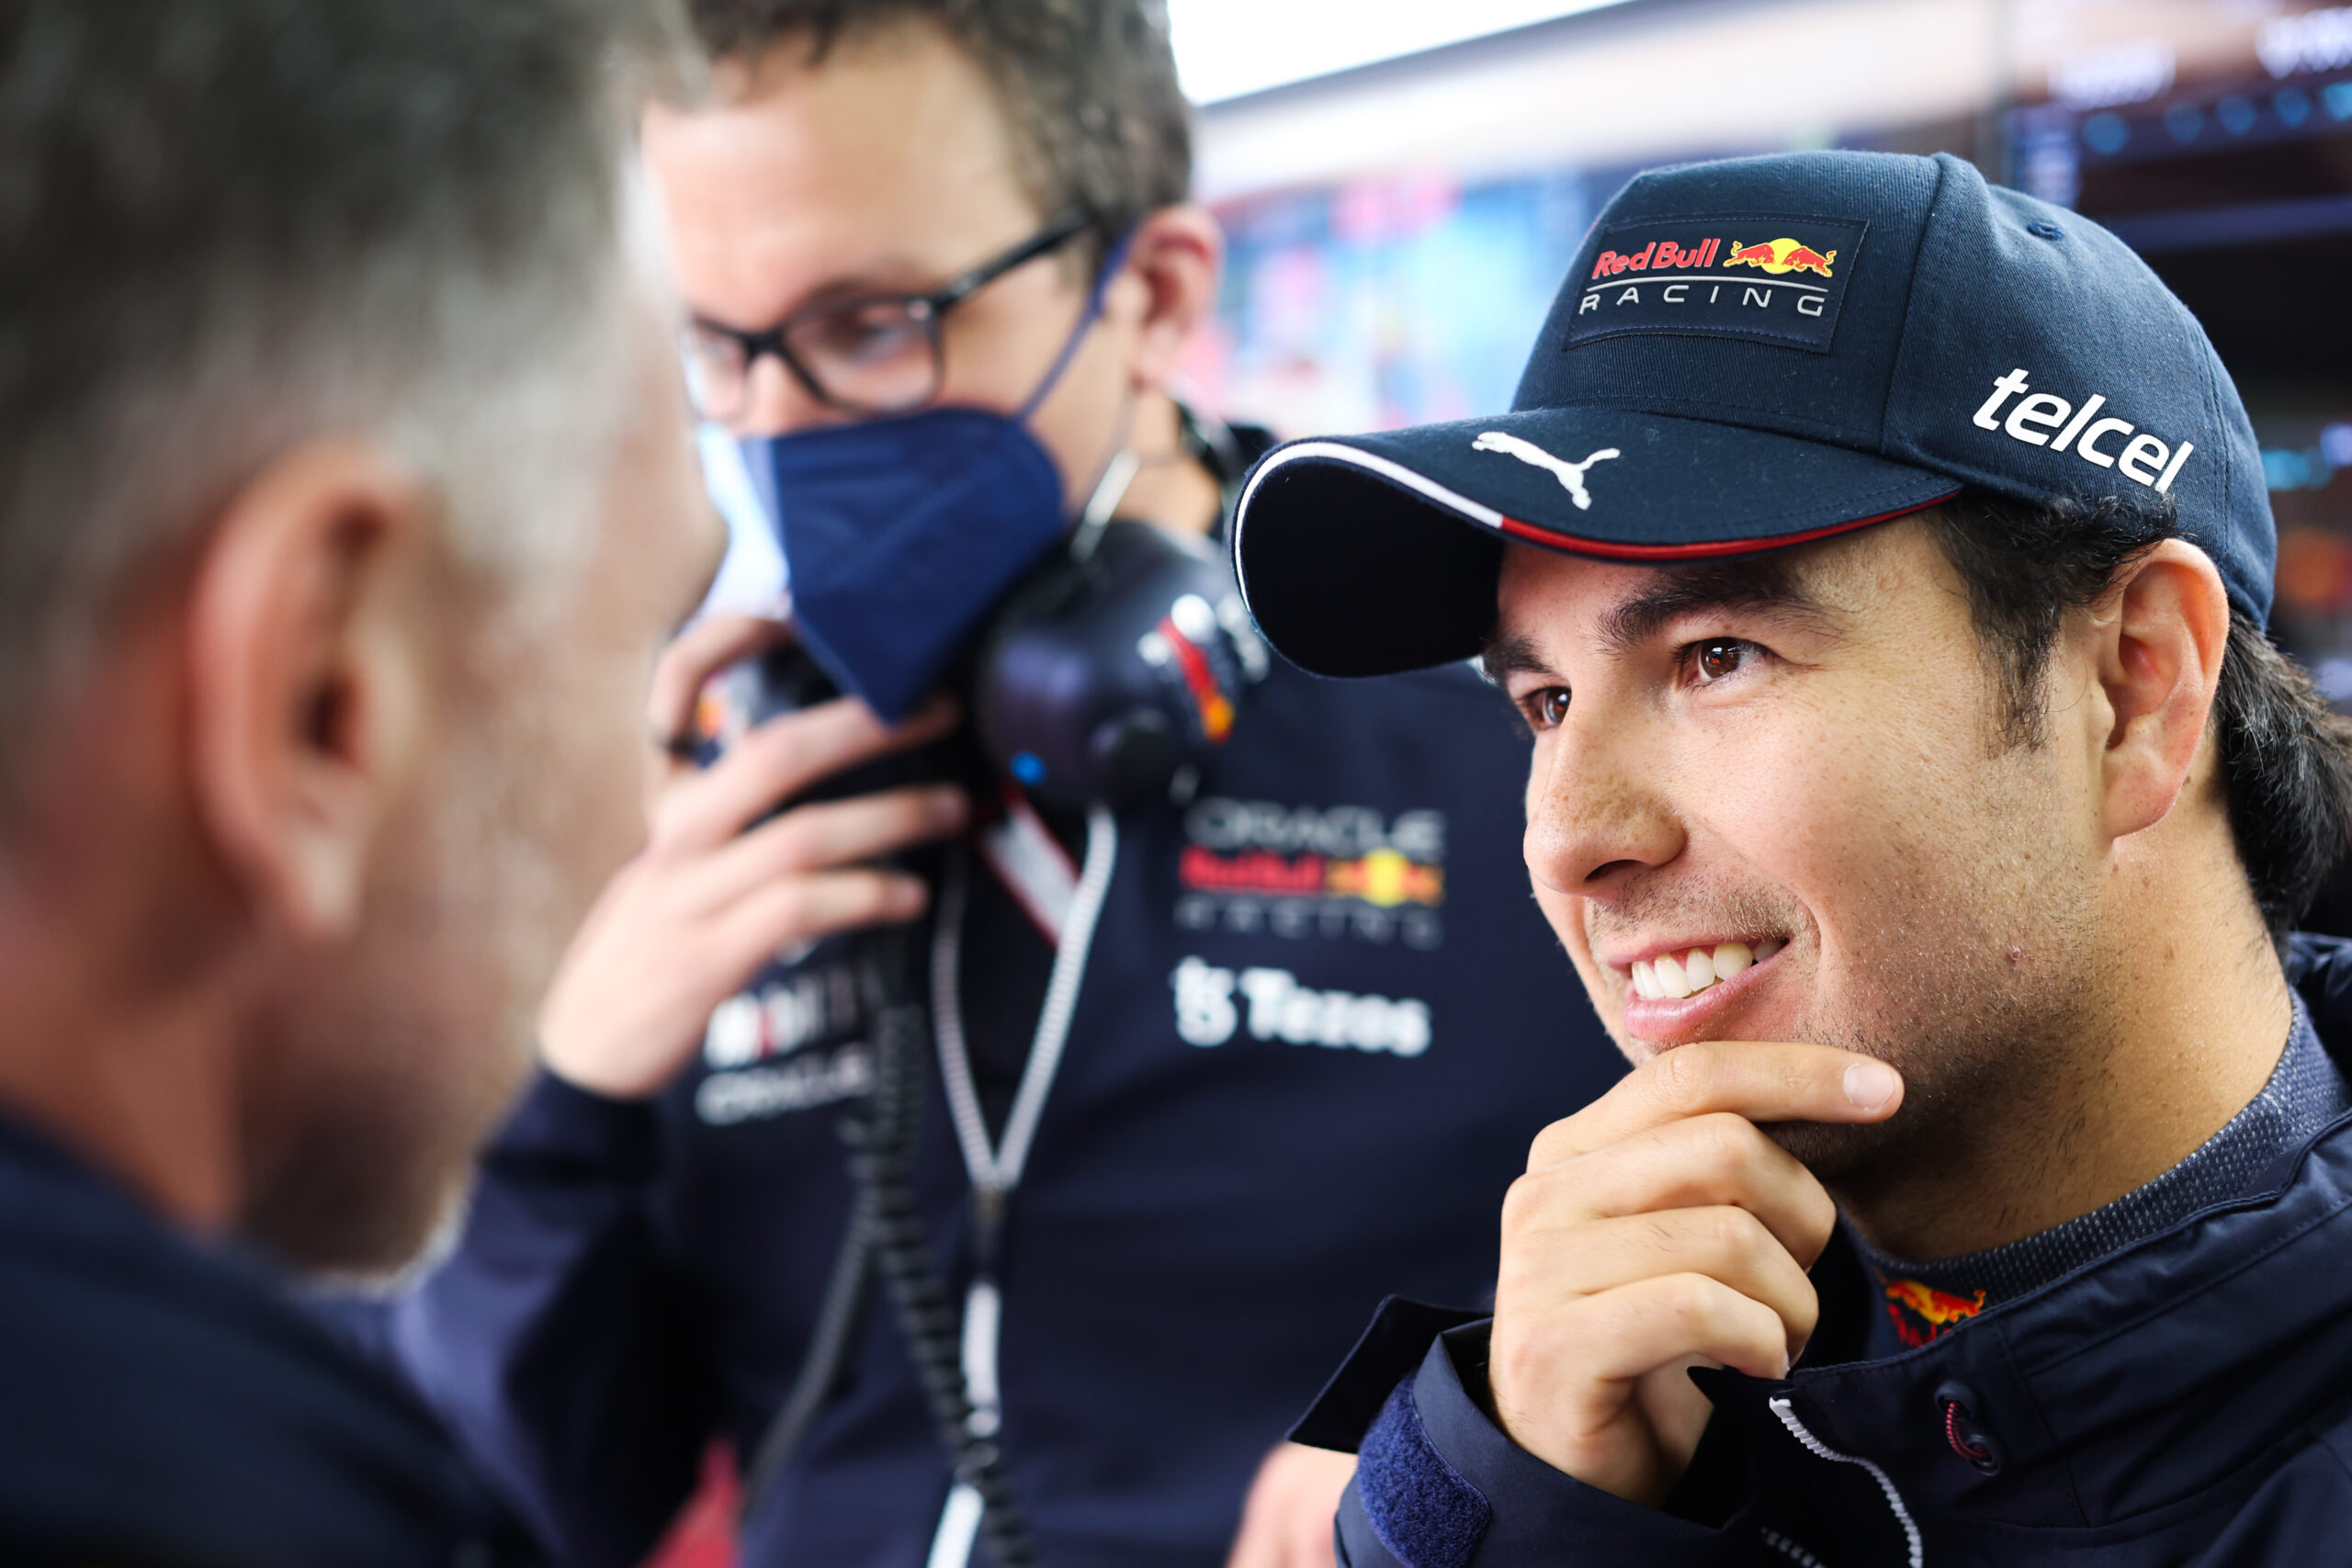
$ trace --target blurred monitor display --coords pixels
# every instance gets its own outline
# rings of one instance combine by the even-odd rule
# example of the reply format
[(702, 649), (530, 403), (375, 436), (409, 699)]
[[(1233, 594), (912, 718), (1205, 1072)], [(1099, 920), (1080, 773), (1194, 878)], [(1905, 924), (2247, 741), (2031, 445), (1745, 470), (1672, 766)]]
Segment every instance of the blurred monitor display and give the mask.
[(1229, 62), (1250, 48), (1250, 12), (1311, 10), (1325, 0), (1174, 0), (1171, 10), (1189, 79), (1210, 85), (1200, 125), (1200, 186), (1229, 230), (1230, 263), (1216, 320), (1193, 348), (1188, 380), (1209, 407), (1294, 434), (1464, 417), (1506, 406), (1534, 333), (1590, 218), (1633, 172), (1659, 163), (1815, 145), (1957, 152), (1999, 180), (2098, 219), (2132, 244), (2202, 320), (2253, 412), (2281, 534), (2276, 634), (2338, 705), (2352, 712), (2352, 7), (2246, 0), (1631, 0), (1611, 6), (1500, 6), (1477, 14), (1521, 25), (1390, 59), (1364, 44), (1364, 64), (1301, 81)]

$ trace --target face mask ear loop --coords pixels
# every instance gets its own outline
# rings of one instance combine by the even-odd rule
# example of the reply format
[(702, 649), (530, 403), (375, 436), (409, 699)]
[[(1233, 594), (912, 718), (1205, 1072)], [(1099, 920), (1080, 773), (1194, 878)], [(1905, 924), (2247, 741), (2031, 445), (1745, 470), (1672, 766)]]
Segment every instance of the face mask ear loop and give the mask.
[(1106, 526), (1141, 468), (1141, 457), (1131, 448), (1123, 448), (1111, 461), (1085, 507), (1069, 546), (1069, 556), (1081, 563), (1092, 556)]
[(1114, 244), (1104, 258), (1081, 314), (1046, 376), (1012, 418), (1024, 425), (1055, 387), (1073, 358), (1091, 326), (1099, 320), (1107, 288), (1124, 266), (1136, 232), (1132, 228)]

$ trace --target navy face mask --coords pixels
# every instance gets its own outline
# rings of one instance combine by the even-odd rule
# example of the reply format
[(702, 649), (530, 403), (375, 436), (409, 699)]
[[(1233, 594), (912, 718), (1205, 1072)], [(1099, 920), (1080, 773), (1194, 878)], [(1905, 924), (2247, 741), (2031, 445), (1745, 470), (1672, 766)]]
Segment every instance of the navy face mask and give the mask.
[(906, 415), (804, 431), (746, 445), (747, 455), (767, 481), (780, 533), (794, 620), (802, 645), (843, 691), (860, 697), (886, 722), (899, 722), (933, 689), (1009, 592), (1065, 536), (1069, 525), (1061, 475), (1026, 425), (1099, 316), (1103, 290), (1124, 260), (1124, 243), (1106, 258), (1084, 311), (1040, 385), (1013, 414), (964, 407), (934, 407)]

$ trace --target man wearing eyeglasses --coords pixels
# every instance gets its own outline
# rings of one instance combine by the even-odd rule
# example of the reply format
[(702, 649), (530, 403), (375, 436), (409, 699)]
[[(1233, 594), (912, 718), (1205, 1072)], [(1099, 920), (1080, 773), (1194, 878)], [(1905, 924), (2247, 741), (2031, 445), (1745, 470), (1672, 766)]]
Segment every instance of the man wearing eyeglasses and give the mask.
[[(1014, 790), (915, 786), (768, 811), (823, 778), (949, 730), (917, 658), (999, 596), (990, 575), (1047, 555), (1089, 510), (1208, 536), (1263, 438), (1185, 410), (1166, 389), (1185, 341), (1213, 301), (1221, 245), (1214, 220), (1188, 202), (1188, 124), (1158, 7), (1137, 0), (700, 0), (696, 21), (719, 61), (711, 103), (644, 128), (695, 328), (687, 355), (702, 412), (730, 430), (780, 517), (797, 635), (869, 704), (834, 703), (767, 723), (699, 773), (664, 757), (650, 853), (607, 896), (541, 1017), (545, 1073), (490, 1157), (467, 1234), (447, 1265), (398, 1311), (395, 1337), (412, 1373), (569, 1562), (614, 1568), (639, 1562), (691, 1490), (707, 1444), (723, 1438), (750, 1478), (744, 1562), (948, 1568), (990, 1559), (885, 1290), (828, 1298), (854, 1201), (838, 1127), (870, 1086), (867, 1009), (842, 959), (843, 931), (917, 920), (942, 1032), (915, 1179), (919, 1221), (948, 1288), (933, 1329), (962, 1339), (965, 1387), (1047, 1568), (1297, 1568), (1331, 1560), (1330, 1517), (1350, 1461), (1279, 1441), (1385, 1293), (1480, 1298), (1494, 1280), (1493, 1211), (1536, 1129), (1591, 1099), (1619, 1070), (1583, 1003), (1530, 995), (1522, 977), (1564, 962), (1516, 875), (1522, 744), (1502, 704), (1462, 667), (1372, 685), (1319, 683), (1278, 665), (1241, 700), (1231, 737), (1177, 800), (1120, 814), (1105, 857), (1084, 820), (1023, 807)], [(657, 682), (656, 739), (690, 732), (707, 676), (778, 635), (760, 623), (709, 620), (679, 642)], [(1066, 1049), (1039, 1101), (1024, 1096), (1070, 921), (1082, 862), (1101, 872), (1091, 953), (1075, 971)], [(1036, 1111), (1016, 1180), (976, 1215), (974, 1155), (1006, 1156), (1018, 1098)], [(969, 878), (934, 892), (886, 857), (935, 839), (962, 840)], [(808, 1355), (845, 1321), (839, 1375), (808, 1382)], [(854, 579), (888, 589), (853, 615), (837, 587)], [(994, 1227), (985, 1292), (977, 1233)]]

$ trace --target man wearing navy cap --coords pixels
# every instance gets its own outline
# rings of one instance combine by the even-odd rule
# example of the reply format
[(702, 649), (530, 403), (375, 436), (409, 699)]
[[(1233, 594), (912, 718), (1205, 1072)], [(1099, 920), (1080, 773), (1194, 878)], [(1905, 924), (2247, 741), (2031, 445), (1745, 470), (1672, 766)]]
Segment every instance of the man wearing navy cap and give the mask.
[(1546, 322), (1510, 414), (1276, 450), (1254, 472), (1233, 536), (1250, 605), (1279, 649), (1312, 671), (1365, 676), (1477, 655), (1535, 733), (1524, 850), (1538, 897), (1634, 1071), (1602, 1101), (1542, 1133), (1504, 1208), (1502, 1274), (1492, 1315), (1392, 1302), (1296, 1436), (1362, 1454), (1338, 1533), (1354, 1568), (1588, 1562), (2315, 1562), (2352, 1512), (2352, 1095), (2333, 1053), (2352, 1040), (2352, 949), (2290, 933), (2352, 825), (2352, 737), (2264, 637), (2276, 543), (2253, 436), (2235, 391), (2194, 320), (2118, 241), (2077, 216), (1996, 189), (1957, 159), (1824, 152), (1696, 165), (1636, 179), (1599, 220)]

